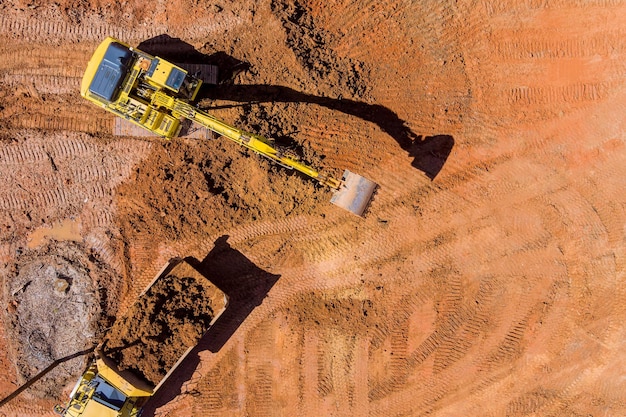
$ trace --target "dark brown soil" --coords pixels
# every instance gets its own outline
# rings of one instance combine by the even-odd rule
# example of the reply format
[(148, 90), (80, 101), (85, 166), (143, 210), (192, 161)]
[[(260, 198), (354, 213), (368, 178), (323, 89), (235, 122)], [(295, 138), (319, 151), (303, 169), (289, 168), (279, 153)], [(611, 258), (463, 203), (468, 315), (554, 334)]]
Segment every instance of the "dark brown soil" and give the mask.
[(220, 299), (220, 292), (207, 280), (197, 274), (193, 274), (187, 264), (182, 264), (157, 280), (130, 308), (125, 316), (116, 322), (105, 338), (104, 353), (118, 364), (120, 370), (129, 370), (154, 385), (158, 384), (181, 356), (191, 347), (195, 346), (199, 340), (209, 327), (216, 314), (221, 310), (223, 303)]

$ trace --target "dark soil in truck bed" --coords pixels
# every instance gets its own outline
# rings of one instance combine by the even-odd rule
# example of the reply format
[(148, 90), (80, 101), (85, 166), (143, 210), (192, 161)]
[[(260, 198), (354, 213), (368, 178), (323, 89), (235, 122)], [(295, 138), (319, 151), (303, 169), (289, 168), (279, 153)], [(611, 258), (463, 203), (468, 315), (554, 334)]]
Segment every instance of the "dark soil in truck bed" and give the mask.
[(218, 288), (187, 264), (183, 262), (164, 274), (133, 304), (122, 318), (118, 319), (106, 336), (103, 353), (117, 363), (119, 370), (129, 370), (156, 386), (188, 348), (195, 346), (209, 327), (216, 314), (220, 313), (224, 307), (224, 295)]

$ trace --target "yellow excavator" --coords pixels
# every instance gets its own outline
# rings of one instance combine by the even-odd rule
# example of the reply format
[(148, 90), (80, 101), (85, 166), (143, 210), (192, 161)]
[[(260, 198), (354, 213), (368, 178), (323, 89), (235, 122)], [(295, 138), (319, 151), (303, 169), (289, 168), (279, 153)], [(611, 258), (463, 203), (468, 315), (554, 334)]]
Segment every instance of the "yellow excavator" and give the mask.
[(291, 153), (283, 151), (269, 139), (234, 127), (200, 109), (194, 104), (202, 84), (202, 80), (190, 74), (183, 68), (158, 57), (152, 56), (109, 36), (97, 48), (89, 62), (81, 84), (81, 95), (97, 105), (166, 139), (170, 139), (179, 135), (184, 119), (195, 122), (289, 169), (295, 169), (333, 189), (334, 193), (331, 202), (359, 216), (363, 216), (378, 184), (346, 169), (341, 180), (325, 175), (303, 163)]

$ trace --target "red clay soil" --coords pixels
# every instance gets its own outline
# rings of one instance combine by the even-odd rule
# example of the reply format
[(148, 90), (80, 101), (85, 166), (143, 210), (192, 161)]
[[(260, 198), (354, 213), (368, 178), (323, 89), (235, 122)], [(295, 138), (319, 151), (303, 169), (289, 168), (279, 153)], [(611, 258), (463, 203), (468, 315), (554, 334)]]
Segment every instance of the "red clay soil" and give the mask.
[[(160, 2), (154, 9), (141, 0), (12, 1), (0, 1), (0, 276), (2, 280), (0, 342), (0, 398), (9, 395), (54, 360), (76, 352), (55, 350), (55, 344), (76, 351), (102, 340), (103, 330), (125, 313), (162, 266), (172, 257), (190, 257), (221, 271), (232, 302), (221, 322), (148, 406), (145, 416), (379, 416), (536, 415), (549, 416), (626, 415), (624, 277), (626, 253), (626, 82), (626, 4), (621, 0), (379, 0), (268, 0)], [(208, 140), (113, 136), (113, 116), (80, 98), (79, 86), (86, 63), (101, 40), (110, 35), (176, 62), (215, 64), (220, 68), (220, 85), (203, 89), (200, 106), (219, 118), (290, 147), (308, 163), (337, 178), (346, 168), (381, 185), (364, 219), (329, 204), (333, 192), (249, 152), (226, 139)], [(53, 403), (64, 400), (89, 358), (81, 356), (62, 377), (51, 373), (0, 407), (0, 417), (49, 415)], [(47, 314), (26, 314), (37, 302), (35, 288), (45, 290)], [(70, 341), (63, 338), (77, 328), (80, 335)], [(70, 236), (62, 232), (68, 223), (75, 229)], [(41, 319), (21, 323), (20, 316)], [(219, 259), (241, 260), (221, 265)]]

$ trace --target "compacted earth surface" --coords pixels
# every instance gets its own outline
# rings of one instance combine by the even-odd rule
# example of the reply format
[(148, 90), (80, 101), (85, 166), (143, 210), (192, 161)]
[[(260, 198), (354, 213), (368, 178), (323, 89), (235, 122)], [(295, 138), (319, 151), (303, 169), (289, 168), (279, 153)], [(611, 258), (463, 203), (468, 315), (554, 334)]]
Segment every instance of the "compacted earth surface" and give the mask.
[[(378, 0), (270, 0), (157, 2), (98, 0), (0, 0), (0, 416), (51, 416), (54, 404), (64, 401), (92, 357), (87, 353), (106, 338), (169, 258), (194, 258), (205, 276), (217, 270), (216, 283), (230, 298), (229, 307), (150, 402), (143, 415), (170, 416), (526, 416), (585, 416), (626, 415), (626, 326), (626, 132), (626, 3), (622, 0)], [(114, 117), (80, 98), (79, 88), (84, 69), (96, 46), (109, 35), (181, 64), (213, 64), (219, 68), (218, 85), (203, 88), (198, 106), (226, 122), (275, 139), (324, 173), (339, 178), (345, 168), (380, 184), (364, 219), (329, 204), (332, 191), (249, 152), (225, 138), (206, 139), (116, 135)], [(193, 325), (184, 334), (195, 340)]]

